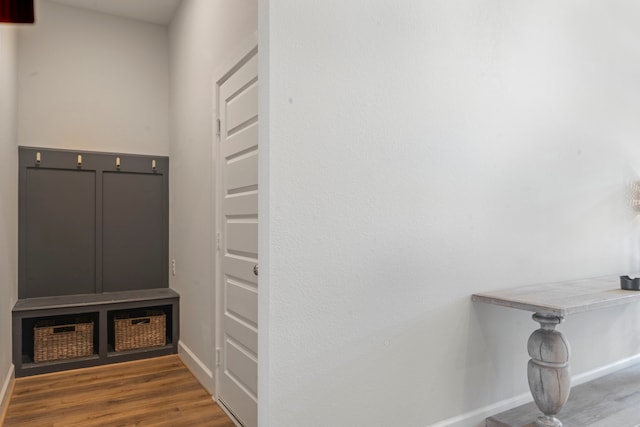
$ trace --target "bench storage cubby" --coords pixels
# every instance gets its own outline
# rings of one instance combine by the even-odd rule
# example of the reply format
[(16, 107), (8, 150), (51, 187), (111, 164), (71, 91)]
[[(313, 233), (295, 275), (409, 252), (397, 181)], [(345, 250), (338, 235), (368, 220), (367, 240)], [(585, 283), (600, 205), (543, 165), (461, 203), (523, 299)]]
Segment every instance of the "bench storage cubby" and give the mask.
[[(16, 377), (66, 370), (177, 353), (177, 345), (179, 338), (179, 295), (173, 290), (166, 288), (96, 294), (35, 298), (18, 301), (13, 310), (13, 356)], [(89, 319), (93, 323), (92, 338), (92, 352), (86, 356), (42, 361), (36, 360), (36, 350), (34, 346), (34, 329), (41, 320), (60, 319), (79, 318)], [(163, 344), (116, 351), (114, 319), (119, 313), (128, 312), (160, 312), (165, 320)]]
[(39, 319), (35, 324), (33, 329), (34, 361), (35, 363), (65, 359), (72, 359), (94, 355), (94, 320), (89, 316), (59, 316), (54, 318)]
[(166, 314), (161, 310), (152, 309), (141, 311), (129, 311), (115, 314), (113, 322), (114, 326), (114, 337), (115, 343), (114, 347), (116, 352), (162, 346), (166, 345)]

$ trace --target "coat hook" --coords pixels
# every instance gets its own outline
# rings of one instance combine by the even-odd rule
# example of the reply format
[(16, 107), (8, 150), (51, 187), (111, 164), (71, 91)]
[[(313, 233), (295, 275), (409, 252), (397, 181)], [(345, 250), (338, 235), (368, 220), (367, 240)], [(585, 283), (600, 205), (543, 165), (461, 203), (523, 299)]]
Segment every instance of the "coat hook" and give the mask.
[(156, 166), (156, 160), (152, 160), (152, 170), (155, 171), (156, 171), (157, 167)]
[(120, 169), (121, 165), (120, 157), (116, 157), (116, 168), (119, 169)]
[(38, 152), (36, 154), (36, 165), (40, 165), (41, 161), (41, 154), (42, 153)]
[(82, 167), (82, 155), (78, 154), (77, 159), (77, 167)]

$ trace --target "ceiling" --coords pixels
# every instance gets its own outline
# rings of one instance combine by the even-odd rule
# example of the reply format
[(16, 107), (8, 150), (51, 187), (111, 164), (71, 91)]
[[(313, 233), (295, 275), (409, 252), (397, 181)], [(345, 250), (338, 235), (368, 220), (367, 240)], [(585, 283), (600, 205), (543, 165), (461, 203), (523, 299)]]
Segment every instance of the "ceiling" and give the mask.
[(51, 0), (58, 3), (70, 6), (83, 8), (114, 15), (165, 25), (170, 22), (181, 0)]

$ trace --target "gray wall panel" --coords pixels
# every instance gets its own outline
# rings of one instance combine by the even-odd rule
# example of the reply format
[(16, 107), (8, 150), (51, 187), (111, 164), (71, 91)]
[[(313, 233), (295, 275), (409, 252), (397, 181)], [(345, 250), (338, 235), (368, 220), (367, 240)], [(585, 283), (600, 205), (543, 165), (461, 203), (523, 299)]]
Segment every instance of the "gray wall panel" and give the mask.
[(47, 296), (56, 296), (168, 287), (168, 177), (169, 161), (168, 157), (19, 147), (19, 299)]
[(64, 170), (29, 168), (26, 173), (27, 180), (26, 203), (26, 256), (28, 264), (38, 268), (29, 268), (26, 272), (26, 298), (87, 293), (95, 292), (95, 185), (96, 177), (93, 171)]
[(163, 179), (162, 175), (146, 174), (116, 173), (105, 172), (103, 176), (103, 272), (102, 281), (103, 291), (107, 292), (137, 289), (147, 289), (158, 288), (164, 286), (163, 275), (165, 275), (162, 249), (164, 244), (163, 217)]

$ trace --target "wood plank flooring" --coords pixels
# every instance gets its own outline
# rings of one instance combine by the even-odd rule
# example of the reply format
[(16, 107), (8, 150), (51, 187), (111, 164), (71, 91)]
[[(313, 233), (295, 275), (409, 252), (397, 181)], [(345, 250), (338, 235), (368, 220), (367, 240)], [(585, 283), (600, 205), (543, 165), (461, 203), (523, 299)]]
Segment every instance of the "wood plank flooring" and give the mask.
[[(640, 363), (630, 367), (572, 388), (568, 401), (558, 416), (565, 427), (640, 427)], [(486, 422), (486, 427), (535, 427), (535, 420), (541, 414), (533, 402), (488, 418)]]
[(3, 427), (112, 427), (139, 426), (190, 427), (194, 426), (211, 427), (236, 427), (233, 423), (188, 370), (176, 355), (137, 361), (16, 379)]

